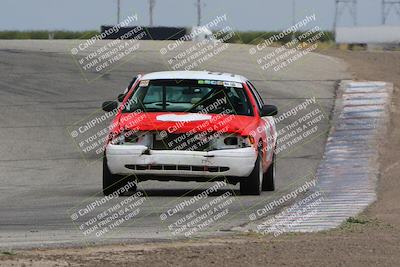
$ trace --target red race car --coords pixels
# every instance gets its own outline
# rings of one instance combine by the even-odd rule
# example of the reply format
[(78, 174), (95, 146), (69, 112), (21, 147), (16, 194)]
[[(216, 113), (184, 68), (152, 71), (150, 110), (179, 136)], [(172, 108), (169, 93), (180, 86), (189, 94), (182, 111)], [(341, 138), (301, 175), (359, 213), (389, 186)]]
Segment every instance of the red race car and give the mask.
[(116, 116), (112, 123), (103, 158), (103, 192), (107, 195), (113, 193), (129, 181), (139, 182), (148, 180), (171, 181), (198, 181), (203, 182), (223, 180), (232, 184), (240, 183), (240, 192), (244, 195), (259, 195), (261, 191), (274, 191), (274, 179), (275, 149), (277, 138), (277, 133), (273, 117), (278, 112), (274, 105), (266, 105), (250, 81), (242, 76), (230, 74), (201, 71), (173, 71), (169, 72), (158, 72), (137, 76), (131, 83), (126, 92), (118, 97), (120, 104), (116, 101), (103, 102), (103, 110), (107, 112), (115, 112)]

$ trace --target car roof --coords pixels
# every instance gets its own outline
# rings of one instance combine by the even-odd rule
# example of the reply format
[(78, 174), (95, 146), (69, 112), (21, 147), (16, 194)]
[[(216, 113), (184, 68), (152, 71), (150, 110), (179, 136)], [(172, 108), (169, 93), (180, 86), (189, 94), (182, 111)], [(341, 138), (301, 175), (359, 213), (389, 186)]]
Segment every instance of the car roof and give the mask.
[(248, 81), (245, 77), (238, 75), (227, 73), (216, 72), (202, 71), (164, 71), (162, 72), (155, 72), (146, 74), (141, 77), (141, 80), (149, 80), (172, 79), (179, 79), (186, 80), (184, 79), (201, 80), (215, 80), (222, 81), (237, 82), (242, 83)]

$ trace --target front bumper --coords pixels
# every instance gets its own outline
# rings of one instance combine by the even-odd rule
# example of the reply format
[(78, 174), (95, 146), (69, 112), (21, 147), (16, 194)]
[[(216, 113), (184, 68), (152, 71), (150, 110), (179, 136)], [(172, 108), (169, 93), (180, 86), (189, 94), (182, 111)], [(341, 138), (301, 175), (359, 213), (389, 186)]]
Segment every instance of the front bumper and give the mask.
[(187, 177), (214, 177), (218, 176), (235, 177), (246, 177), (250, 174), (254, 167), (257, 155), (255, 149), (251, 147), (245, 148), (222, 150), (218, 150), (206, 152), (192, 151), (164, 150), (150, 150), (145, 146), (116, 145), (108, 144), (106, 148), (106, 154), (109, 170), (114, 174), (127, 175), (131, 174), (140, 175), (174, 176)]

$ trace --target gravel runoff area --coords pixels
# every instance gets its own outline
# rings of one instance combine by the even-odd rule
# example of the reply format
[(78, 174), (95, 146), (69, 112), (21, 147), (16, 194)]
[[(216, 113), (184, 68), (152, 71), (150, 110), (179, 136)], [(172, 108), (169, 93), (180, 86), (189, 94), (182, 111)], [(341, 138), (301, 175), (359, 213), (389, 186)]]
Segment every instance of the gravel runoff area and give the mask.
[(398, 195), (400, 166), (400, 120), (398, 120), (400, 100), (399, 96), (400, 76), (400, 52), (382, 52), (342, 51), (331, 49), (322, 53), (341, 58), (347, 62), (355, 79), (366, 80), (380, 80), (394, 83), (395, 87), (393, 97), (391, 120), (388, 133), (382, 137), (380, 152), (381, 169), (378, 190), (378, 200), (359, 216), (348, 221), (341, 227), (332, 231), (307, 234), (285, 234), (275, 237), (269, 235), (263, 236), (251, 234), (224, 238), (192, 240), (187, 242), (167, 243), (150, 243), (139, 245), (123, 244), (80, 248), (58, 249), (43, 249), (16, 251), (4, 251), (0, 257), (0, 265), (51, 266), (101, 265), (130, 266), (138, 264), (145, 266), (218, 266), (258, 266), (263, 265), (288, 266), (369, 266), (373, 265), (388, 266), (397, 266), (400, 261), (400, 214), (399, 210), (400, 194)]

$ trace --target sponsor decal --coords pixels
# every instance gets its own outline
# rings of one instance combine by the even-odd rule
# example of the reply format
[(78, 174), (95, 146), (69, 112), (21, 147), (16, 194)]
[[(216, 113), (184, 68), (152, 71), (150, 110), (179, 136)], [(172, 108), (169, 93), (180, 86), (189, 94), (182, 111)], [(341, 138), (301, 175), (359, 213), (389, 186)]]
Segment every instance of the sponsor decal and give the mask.
[(141, 87), (147, 87), (149, 84), (149, 80), (142, 80), (139, 85)]

